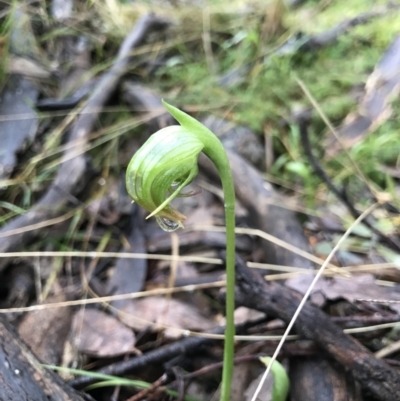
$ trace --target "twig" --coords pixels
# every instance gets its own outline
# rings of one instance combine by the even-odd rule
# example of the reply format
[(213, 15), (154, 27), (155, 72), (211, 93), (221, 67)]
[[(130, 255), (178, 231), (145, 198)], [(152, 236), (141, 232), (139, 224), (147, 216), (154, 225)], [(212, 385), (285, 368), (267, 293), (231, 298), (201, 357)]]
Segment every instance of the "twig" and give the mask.
[[(360, 213), (349, 200), (344, 191), (340, 191), (333, 183), (313, 153), (311, 147), (308, 135), (308, 124), (309, 120), (305, 113), (303, 113), (296, 118), (299, 125), (301, 140), (304, 150), (315, 172), (323, 181), (327, 186), (348, 209), (350, 213), (355, 219), (359, 218)], [(400, 243), (396, 240), (386, 235), (376, 228), (366, 219), (363, 222), (371, 231), (382, 239), (392, 248), (398, 251), (400, 250)]]

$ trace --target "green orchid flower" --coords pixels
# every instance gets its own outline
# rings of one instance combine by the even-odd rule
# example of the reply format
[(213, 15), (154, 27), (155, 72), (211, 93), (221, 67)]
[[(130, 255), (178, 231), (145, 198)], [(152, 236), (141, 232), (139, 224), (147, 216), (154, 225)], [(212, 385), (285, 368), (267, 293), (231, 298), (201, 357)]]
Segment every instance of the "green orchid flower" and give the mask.
[(173, 199), (181, 194), (181, 190), (191, 182), (197, 174), (198, 170), (197, 158), (204, 146), (194, 135), (182, 126), (171, 126), (154, 133), (134, 156), (128, 166), (126, 180), (128, 193), (136, 203), (152, 213), (147, 217), (155, 216), (162, 228), (168, 231), (183, 227), (182, 222), (187, 218), (169, 204)]

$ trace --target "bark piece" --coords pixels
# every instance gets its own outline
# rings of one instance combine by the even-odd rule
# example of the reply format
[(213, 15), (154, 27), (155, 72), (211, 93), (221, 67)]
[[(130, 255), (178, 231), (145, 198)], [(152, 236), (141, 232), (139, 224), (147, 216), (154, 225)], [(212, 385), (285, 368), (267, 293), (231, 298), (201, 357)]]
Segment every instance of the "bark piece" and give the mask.
[(76, 401), (93, 400), (89, 396), (81, 394), (63, 382), (57, 374), (44, 368), (28, 348), (18, 337), (18, 335), (12, 326), (0, 315), (0, 400), (37, 401)]

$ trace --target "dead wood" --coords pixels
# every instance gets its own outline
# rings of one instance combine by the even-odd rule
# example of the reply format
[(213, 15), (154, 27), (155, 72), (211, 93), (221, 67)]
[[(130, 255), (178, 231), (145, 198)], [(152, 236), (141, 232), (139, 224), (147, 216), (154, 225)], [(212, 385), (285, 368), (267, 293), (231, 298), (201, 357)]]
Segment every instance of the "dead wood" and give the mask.
[[(116, 88), (121, 78), (127, 70), (131, 58), (130, 56), (133, 49), (143, 43), (149, 33), (165, 27), (167, 23), (151, 14), (140, 19), (121, 45), (116, 61), (107, 73), (103, 75), (95, 90), (88, 99), (87, 103), (69, 135), (68, 142), (76, 146), (67, 149), (63, 156), (63, 161), (52, 184), (47, 192), (29, 212), (13, 220), (0, 230), (0, 236), (2, 240), (0, 244), (0, 252), (8, 252), (17, 250), (27, 244), (39, 234), (40, 229), (32, 230), (36, 225), (61, 214), (62, 209), (66, 207), (70, 196), (76, 196), (81, 190), (85, 180), (86, 166), (87, 165), (84, 150), (90, 134), (97, 120), (99, 113)], [(0, 262), (0, 272), (9, 260), (2, 258)]]
[(75, 107), (90, 94), (98, 83), (98, 79), (92, 79), (85, 83), (70, 96), (61, 99), (55, 98), (50, 98), (40, 99), (37, 103), (37, 108), (42, 111), (48, 111), (67, 110), (71, 109)]
[(400, 321), (400, 315), (396, 314), (384, 316), (379, 315), (361, 316), (340, 316), (332, 317), (333, 322), (341, 324), (344, 328), (352, 328), (359, 327), (363, 325), (367, 326), (370, 325), (376, 325), (386, 323), (396, 322)]
[(63, 382), (57, 374), (44, 368), (23, 342), (19, 339), (18, 335), (11, 325), (2, 317), (0, 317), (0, 400), (39, 401), (78, 401), (91, 400), (91, 397), (81, 394), (68, 385)]
[(0, 123), (1, 141), (0, 164), (0, 179), (8, 179), (17, 164), (17, 153), (23, 149), (28, 143), (33, 141), (36, 135), (38, 126), (38, 121), (36, 113), (28, 103), (29, 102), (35, 103), (39, 93), (37, 89), (25, 78), (18, 76), (11, 76), (0, 96), (0, 113), (1, 119)]
[[(375, 397), (377, 400), (392, 401), (394, 394), (400, 394), (400, 374), (389, 366), (383, 361), (375, 358), (371, 352), (366, 349), (357, 341), (343, 332), (326, 314), (316, 307), (306, 303), (295, 324), (295, 329), (300, 336), (313, 341), (330, 356), (343, 366), (346, 371), (351, 373), (360, 384), (363, 390)], [(265, 282), (258, 273), (247, 268), (243, 260), (237, 258), (236, 268), (237, 270), (238, 304), (266, 313), (270, 316), (276, 316), (288, 323), (294, 314), (303, 296), (295, 291), (274, 282)]]
[[(207, 338), (197, 337), (190, 337), (175, 342), (171, 344), (160, 347), (144, 354), (127, 360), (111, 364), (97, 371), (99, 373), (111, 375), (122, 375), (155, 363), (159, 364), (167, 361), (179, 355), (189, 354), (199, 349), (199, 347), (208, 345), (214, 342), (215, 340)], [(97, 381), (98, 379), (86, 376), (81, 376), (70, 381), (70, 385), (76, 388), (81, 388)], [(212, 332), (215, 334), (223, 334), (225, 328), (219, 328)]]

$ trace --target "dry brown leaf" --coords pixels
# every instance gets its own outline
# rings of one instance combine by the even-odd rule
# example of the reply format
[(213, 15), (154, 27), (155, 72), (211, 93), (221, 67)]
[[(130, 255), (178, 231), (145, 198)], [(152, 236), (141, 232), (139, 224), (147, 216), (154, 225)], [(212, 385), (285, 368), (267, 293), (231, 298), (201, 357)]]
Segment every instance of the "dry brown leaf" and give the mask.
[(189, 330), (204, 331), (211, 328), (215, 325), (212, 321), (202, 316), (194, 306), (175, 299), (168, 299), (161, 297), (148, 297), (133, 301), (122, 308), (120, 317), (123, 322), (136, 330), (144, 330), (152, 323), (170, 327), (163, 332), (167, 338), (176, 338), (181, 336), (183, 330)]
[(93, 309), (82, 309), (75, 314), (73, 319), (71, 336), (75, 345), (79, 351), (83, 353), (100, 357), (112, 357), (127, 353), (133, 349), (135, 340), (134, 333), (127, 327), (114, 317), (107, 314), (105, 312)]
[[(375, 279), (373, 275), (361, 275), (352, 277), (349, 279), (341, 277), (337, 277), (332, 279), (322, 278), (316, 284), (312, 293), (329, 300), (336, 300), (342, 298), (350, 302), (353, 302), (359, 299), (371, 299), (395, 301), (400, 301), (400, 294), (387, 287), (380, 286), (375, 283)], [(310, 275), (302, 275), (286, 281), (286, 285), (304, 294), (307, 290), (314, 276)], [(400, 313), (400, 303), (398, 304), (389, 304), (392, 309)], [(321, 302), (312, 296), (311, 300), (321, 305)]]
[[(24, 316), (18, 330), (20, 337), (28, 344), (39, 359), (46, 363), (54, 365), (59, 364), (62, 356), (65, 342), (68, 336), (71, 324), (72, 316), (70, 308), (66, 307), (60, 307), (39, 311), (31, 312)], [(51, 303), (56, 302), (63, 302), (67, 300), (63, 292), (56, 295), (48, 297), (47, 302)]]

